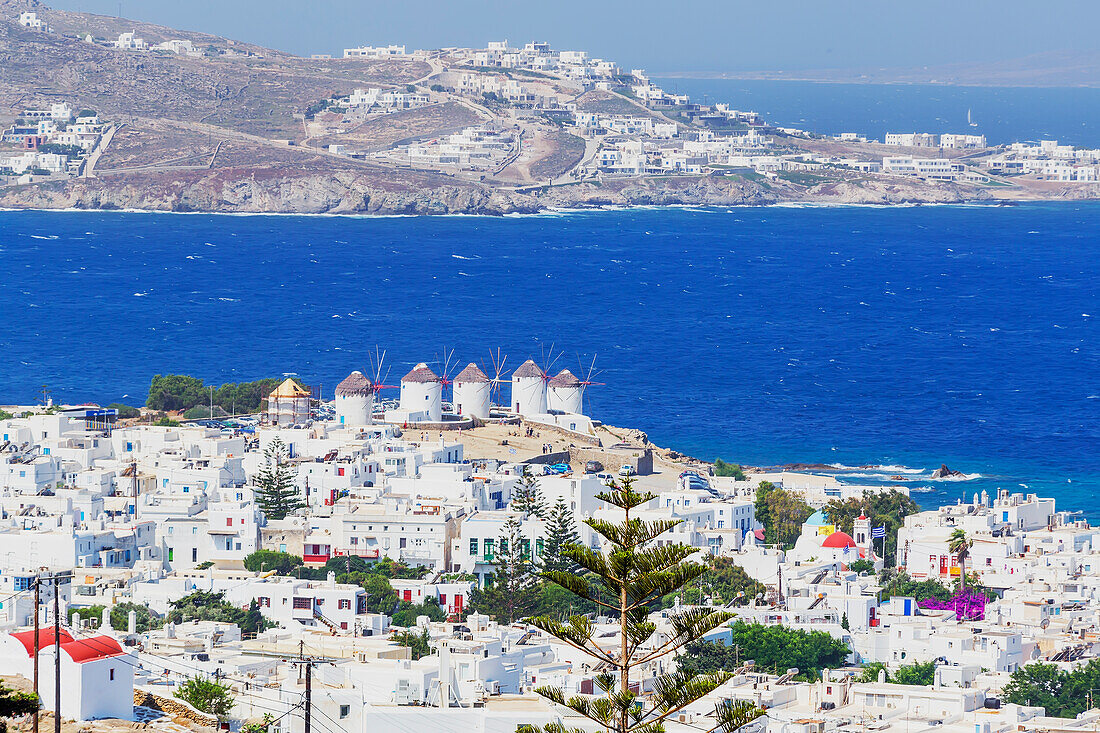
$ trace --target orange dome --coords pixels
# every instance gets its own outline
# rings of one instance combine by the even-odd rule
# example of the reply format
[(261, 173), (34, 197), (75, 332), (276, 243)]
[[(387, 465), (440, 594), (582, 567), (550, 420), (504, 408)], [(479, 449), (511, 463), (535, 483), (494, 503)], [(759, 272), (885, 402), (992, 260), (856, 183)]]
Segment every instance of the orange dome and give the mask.
[(845, 532), (837, 531), (827, 537), (822, 544), (822, 547), (827, 548), (841, 549), (846, 548), (857, 547), (856, 543), (852, 537)]

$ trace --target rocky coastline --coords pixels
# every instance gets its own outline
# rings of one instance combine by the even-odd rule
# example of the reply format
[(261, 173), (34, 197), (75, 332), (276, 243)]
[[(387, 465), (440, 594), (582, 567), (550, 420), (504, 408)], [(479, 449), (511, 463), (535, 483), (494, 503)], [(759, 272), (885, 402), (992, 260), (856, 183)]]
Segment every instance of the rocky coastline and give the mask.
[(486, 215), (531, 214), (550, 210), (648, 206), (763, 206), (779, 204), (874, 205), (951, 204), (1000, 201), (990, 191), (968, 186), (879, 177), (831, 181), (807, 188), (782, 181), (760, 182), (735, 176), (662, 177), (622, 178), (535, 188), (505, 188), (454, 179), (421, 180), (371, 171), (340, 170), (328, 172), (261, 169), (218, 169), (174, 174), (123, 176), (45, 182), (0, 188), (0, 207), (11, 209), (47, 209), (134, 210), (173, 212), (379, 215), (436, 215), (459, 214)]

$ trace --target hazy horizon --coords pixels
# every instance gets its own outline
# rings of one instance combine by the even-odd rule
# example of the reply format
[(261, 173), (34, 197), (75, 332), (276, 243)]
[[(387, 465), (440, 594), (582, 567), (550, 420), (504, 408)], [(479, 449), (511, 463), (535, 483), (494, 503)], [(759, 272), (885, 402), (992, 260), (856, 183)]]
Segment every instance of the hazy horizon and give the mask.
[(210, 33), (307, 56), (319, 53), (338, 55), (344, 47), (396, 43), (414, 48), (483, 47), (488, 40), (508, 40), (517, 45), (532, 40), (548, 41), (557, 48), (583, 49), (629, 68), (643, 67), (652, 72), (721, 72), (940, 66), (944, 64), (991, 62), (1056, 51), (1095, 51), (1094, 29), (1100, 22), (1100, 4), (1083, 4), (1076, 0), (1050, 0), (1039, 15), (1027, 0), (974, 0), (968, 3), (928, 0), (919, 13), (869, 0), (839, 0), (826, 6), (809, 0), (791, 0), (782, 16), (769, 7), (737, 0), (694, 0), (670, 14), (668, 5), (651, 0), (601, 5), (568, 0), (540, 6), (507, 3), (500, 0), (429, 2), (403, 5), (327, 0), (306, 5), (285, 0), (239, 0), (229, 3), (195, 0), (187, 4), (167, 0), (46, 0), (48, 5), (67, 10), (125, 17), (186, 30)]

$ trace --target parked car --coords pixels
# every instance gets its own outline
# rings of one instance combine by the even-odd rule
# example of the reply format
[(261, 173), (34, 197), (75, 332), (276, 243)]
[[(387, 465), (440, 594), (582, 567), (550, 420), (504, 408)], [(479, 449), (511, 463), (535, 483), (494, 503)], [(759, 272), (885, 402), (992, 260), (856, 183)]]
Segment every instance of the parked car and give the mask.
[(636, 469), (632, 466), (628, 464), (624, 464), (618, 471), (618, 475), (621, 477), (628, 477), (636, 475)]
[(598, 473), (604, 469), (603, 465), (601, 462), (594, 460), (590, 460), (585, 463), (585, 473), (593, 474)]
[(614, 481), (614, 476), (609, 473), (600, 473), (596, 475), (597, 480), (598, 479), (606, 485), (610, 485), (610, 483)]

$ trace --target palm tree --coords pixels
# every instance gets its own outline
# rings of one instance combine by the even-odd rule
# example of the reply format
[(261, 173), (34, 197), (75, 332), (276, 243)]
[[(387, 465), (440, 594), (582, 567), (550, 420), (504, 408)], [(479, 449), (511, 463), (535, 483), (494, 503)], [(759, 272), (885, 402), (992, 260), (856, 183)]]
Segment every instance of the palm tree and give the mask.
[(948, 545), (950, 551), (956, 558), (960, 571), (960, 587), (965, 588), (966, 580), (965, 561), (969, 554), (969, 550), (973, 543), (971, 539), (967, 538), (965, 531), (960, 528), (956, 528), (951, 534)]

